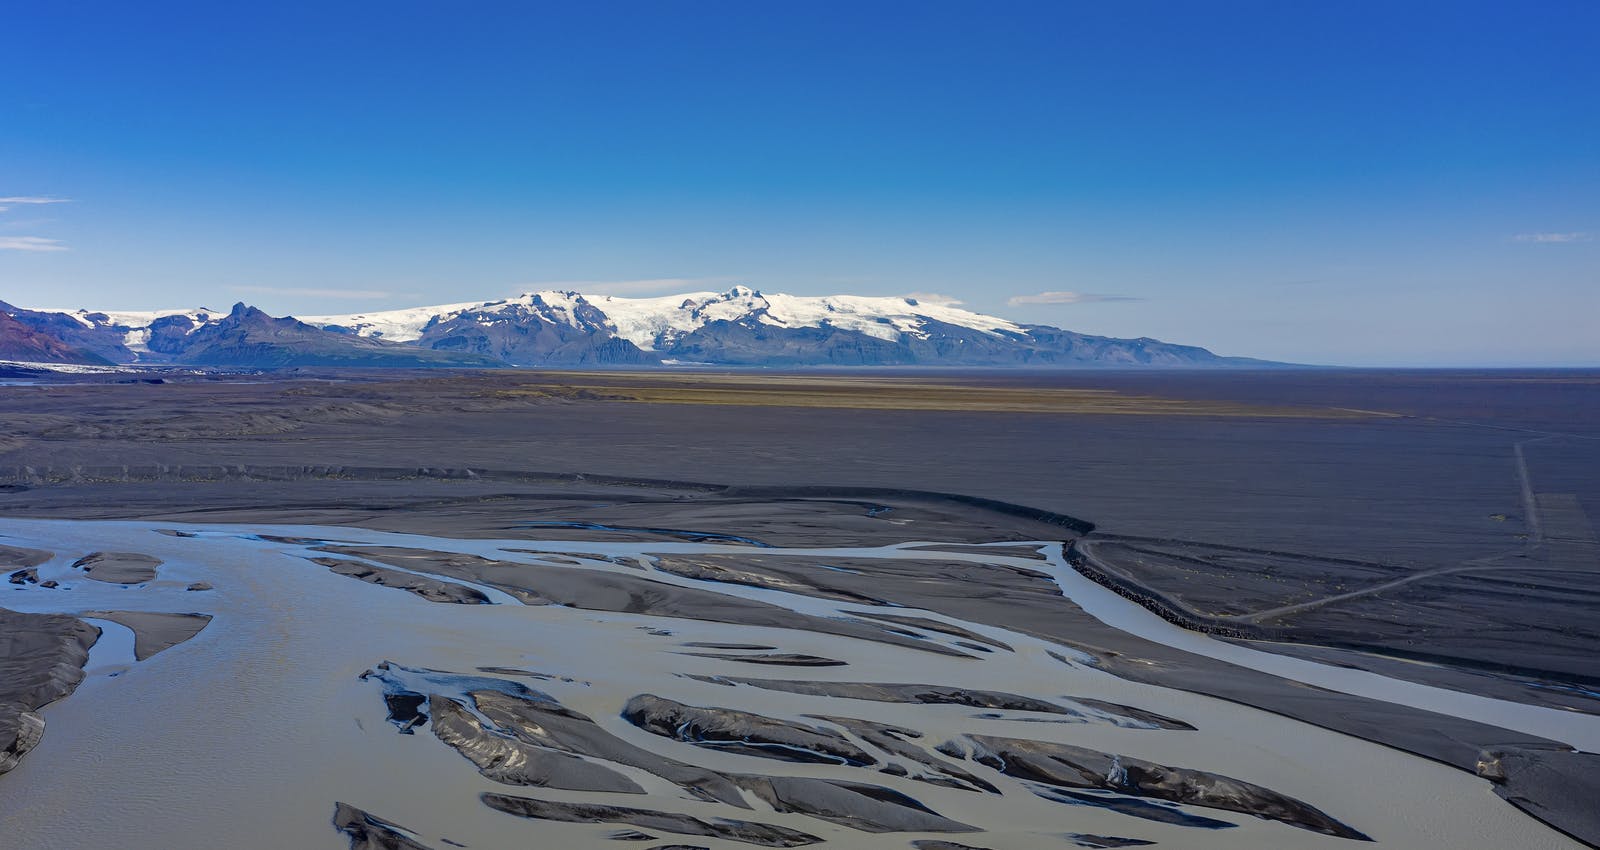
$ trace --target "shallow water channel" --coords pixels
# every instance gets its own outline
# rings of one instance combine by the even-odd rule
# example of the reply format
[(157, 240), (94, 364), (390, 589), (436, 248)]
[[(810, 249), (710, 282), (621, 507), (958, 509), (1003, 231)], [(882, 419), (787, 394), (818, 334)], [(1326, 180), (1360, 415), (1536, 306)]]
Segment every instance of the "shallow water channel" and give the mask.
[[(1240, 779), (1305, 802), (1387, 846), (1415, 850), (1473, 847), (1570, 848), (1579, 846), (1497, 799), (1486, 782), (1461, 771), (1276, 715), (1186, 692), (1129, 682), (1094, 668), (1072, 650), (1009, 630), (902, 607), (891, 612), (945, 623), (1011, 647), (984, 653), (964, 651), (955, 635), (913, 627), (911, 636), (961, 655), (813, 631), (522, 603), (500, 588), (474, 584), (493, 605), (443, 604), (345, 576), (307, 560), (321, 541), (476, 555), (502, 561), (640, 577), (835, 620), (872, 608), (780, 591), (685, 578), (650, 568), (654, 555), (749, 553), (750, 548), (723, 543), (466, 540), (313, 526), (202, 526), (136, 522), (0, 520), (0, 542), (56, 553), (38, 572), (62, 587), (0, 586), (0, 607), (32, 612), (150, 611), (207, 613), (214, 618), (197, 636), (138, 663), (131, 658), (131, 632), (108, 622), (78, 692), (46, 709), (44, 741), (0, 782), (0, 845), (8, 850), (97, 847), (345, 848), (329, 819), (339, 800), (406, 827), (431, 848), (612, 847), (618, 825), (536, 821), (491, 810), (477, 800), (485, 792), (755, 821), (799, 830), (840, 848), (907, 848), (914, 839), (943, 839), (996, 850), (1084, 846), (1071, 836), (1115, 836), (1178, 849), (1353, 847), (1352, 841), (1241, 813), (1162, 803), (1161, 819), (1133, 816), (1111, 794), (1069, 804), (1046, 798), (1034, 786), (971, 761), (951, 761), (994, 785), (998, 794), (946, 787), (849, 765), (775, 761), (652, 735), (619, 716), (629, 698), (642, 694), (818, 725), (815, 715), (856, 718), (912, 729), (926, 748), (974, 734), (1061, 743)], [(888, 787), (977, 833), (870, 832), (749, 800), (750, 810), (701, 800), (646, 770), (619, 767), (646, 795), (509, 787), (491, 780), (426, 729), (403, 735), (388, 720), (380, 684), (360, 674), (387, 660), (396, 666), (515, 681), (591, 718), (604, 732), (651, 753), (723, 773), (826, 778)], [(1059, 544), (1039, 544), (1048, 562), (966, 551), (936, 557), (1050, 570), (1065, 595), (1090, 615), (1140, 637), (1310, 684), (1487, 722), (1592, 748), (1600, 745), (1597, 718), (1496, 701), (1266, 653), (1179, 629), (1071, 571), (1059, 558)], [(720, 677), (841, 682), (925, 683), (1006, 692), (1073, 707), (1079, 699), (1112, 703), (1181, 720), (1195, 729), (1160, 729), (1090, 710), (1058, 714), (813, 696), (707, 681)], [(163, 560), (157, 580), (128, 588), (88, 580), (68, 566), (89, 551), (143, 552)], [(845, 662), (825, 667), (769, 666), (692, 654), (703, 644), (739, 644)], [(881, 548), (760, 550), (819, 558), (929, 559), (910, 542)], [(750, 846), (719, 838), (683, 837), (651, 829), (655, 843), (728, 848)], [(415, 574), (471, 585), (419, 569)]]

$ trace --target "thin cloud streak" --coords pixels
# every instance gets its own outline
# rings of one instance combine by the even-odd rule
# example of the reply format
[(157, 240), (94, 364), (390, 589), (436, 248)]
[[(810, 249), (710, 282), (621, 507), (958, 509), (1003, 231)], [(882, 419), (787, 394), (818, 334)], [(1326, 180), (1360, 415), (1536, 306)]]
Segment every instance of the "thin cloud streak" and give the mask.
[(29, 252), (61, 252), (69, 249), (57, 239), (29, 236), (0, 236), (0, 250), (7, 250)]
[(1046, 291), (1038, 293), (1013, 296), (1006, 301), (1009, 306), (1035, 305), (1065, 305), (1086, 303), (1139, 301), (1144, 299), (1138, 297), (1113, 294), (1085, 293), (1070, 291)]
[(63, 203), (69, 203), (70, 199), (57, 198), (42, 196), (12, 196), (8, 197), (0, 197), (0, 212), (4, 212), (14, 206), (31, 205), (41, 205)]
[(1513, 237), (1514, 241), (1527, 243), (1544, 244), (1557, 244), (1594, 241), (1594, 234), (1586, 232), (1540, 232), (1519, 234)]
[(232, 291), (240, 293), (339, 299), (386, 299), (400, 297), (417, 297), (411, 294), (403, 294), (382, 290), (340, 289), (328, 288), (303, 288), (242, 285), (229, 287)]

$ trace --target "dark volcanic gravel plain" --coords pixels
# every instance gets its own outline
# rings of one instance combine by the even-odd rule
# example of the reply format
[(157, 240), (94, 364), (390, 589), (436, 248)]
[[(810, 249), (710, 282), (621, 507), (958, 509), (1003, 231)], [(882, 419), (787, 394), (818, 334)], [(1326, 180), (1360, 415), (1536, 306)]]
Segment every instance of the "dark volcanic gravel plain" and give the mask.
[[(1178, 624), (1256, 647), (1505, 699), (1600, 714), (1600, 630), (1592, 613), (1600, 595), (1600, 376), (1593, 373), (1329, 373), (957, 374), (939, 376), (927, 404), (868, 410), (809, 394), (792, 406), (778, 393), (720, 395), (717, 383), (690, 372), (693, 393), (632, 392), (623, 379), (520, 373), (412, 376), (348, 374), (141, 383), (95, 382), (0, 388), (0, 516), (337, 525), (471, 538), (725, 542), (749, 547), (751, 557), (664, 557), (657, 568), (681, 576), (863, 604), (894, 603), (1012, 629), (1085, 650), (1119, 676), (1235, 700), (1493, 777), (1511, 801), (1579, 839), (1600, 844), (1600, 823), (1590, 794), (1600, 762), (1551, 741), (1358, 697), (1322, 692), (1134, 638), (1079, 614), (1039, 572), (979, 570), (940, 560), (788, 559), (763, 548), (885, 545), (922, 538), (970, 544), (1059, 539), (1080, 571)], [(461, 556), (430, 558), (330, 544), (318, 562), (343, 575), (445, 602), (481, 603), (472, 592), (418, 574), (476, 581), (526, 600), (607, 612), (656, 607), (756, 624), (793, 625), (805, 615), (664, 591), (645, 575), (561, 582)], [(26, 664), (0, 698), (0, 731), (25, 744), (32, 710), (71, 691), (94, 629), (70, 617), (33, 622), (3, 611), (8, 632), (0, 664)], [(1146, 405), (1014, 409), (1019, 389), (1049, 393), (1077, 387), (1164, 402)], [(121, 618), (140, 637), (140, 657), (195, 633), (205, 622)], [(338, 825), (363, 846), (411, 846), (385, 822), (341, 805)], [(899, 645), (892, 617), (795, 625)], [(85, 565), (101, 581), (150, 581), (158, 565), (115, 554)], [(562, 820), (588, 816), (580, 810), (503, 794), (487, 804), (514, 815)], [(824, 808), (838, 791), (778, 789), (751, 780), (752, 792)], [(39, 558), (0, 543), (7, 572), (30, 569)], [(983, 750), (1008, 764), (1008, 741), (982, 741)], [(879, 376), (906, 384), (898, 400), (934, 377)], [(761, 835), (775, 847), (804, 841), (781, 831)], [(1007, 392), (990, 410), (982, 407), (987, 386)], [(642, 828), (660, 822), (648, 811), (624, 820)], [(463, 742), (471, 740), (470, 715), (455, 719)], [(1010, 650), (970, 639), (972, 653)]]

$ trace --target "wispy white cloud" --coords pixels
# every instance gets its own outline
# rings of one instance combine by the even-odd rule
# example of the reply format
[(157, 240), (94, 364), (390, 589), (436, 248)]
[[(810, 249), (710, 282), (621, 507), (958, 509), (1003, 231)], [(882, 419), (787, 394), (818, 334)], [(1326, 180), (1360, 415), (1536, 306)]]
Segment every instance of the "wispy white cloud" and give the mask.
[(0, 236), (0, 250), (6, 250), (30, 252), (57, 252), (69, 250), (60, 240), (31, 236)]
[(231, 291), (247, 294), (260, 294), (337, 299), (385, 299), (403, 297), (416, 297), (415, 294), (398, 293), (385, 290), (322, 288), (279, 287), (251, 285), (230, 286)]
[(1520, 242), (1544, 244), (1551, 244), (1585, 242), (1593, 241), (1596, 235), (1586, 232), (1539, 232), (1519, 234), (1513, 237), (1514, 241)]
[(720, 287), (737, 280), (731, 277), (705, 277), (701, 278), (662, 278), (623, 280), (575, 280), (534, 282), (523, 285), (519, 291), (568, 290), (587, 294), (606, 295), (625, 295), (658, 293), (672, 294)]
[(8, 197), (0, 197), (0, 212), (4, 212), (13, 206), (57, 204), (70, 202), (69, 199), (57, 198), (42, 196), (12, 196)]
[(1033, 294), (1016, 295), (1008, 299), (1007, 304), (1011, 306), (1032, 305), (1065, 305), (1085, 303), (1138, 301), (1143, 299), (1137, 297), (1113, 294), (1085, 293), (1070, 291), (1047, 291)]

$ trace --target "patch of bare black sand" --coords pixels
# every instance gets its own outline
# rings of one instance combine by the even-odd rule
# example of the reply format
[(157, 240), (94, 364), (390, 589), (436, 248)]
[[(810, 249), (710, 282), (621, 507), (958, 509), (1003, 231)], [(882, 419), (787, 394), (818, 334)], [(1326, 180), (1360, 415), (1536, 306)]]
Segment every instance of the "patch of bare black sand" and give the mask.
[(1593, 844), (1597, 803), (1600, 799), (1600, 755), (1562, 750), (1534, 749), (1506, 747), (1487, 750), (1481, 755), (1478, 773), (1496, 783), (1496, 792), (1512, 804), (1578, 840)]
[(1075, 543), (1075, 555), (1095, 557), (1148, 590), (1174, 597), (1200, 617), (1241, 618), (1256, 612), (1306, 602), (1370, 584), (1386, 582), (1411, 573), (1405, 566), (1182, 541), (1091, 535)]
[[(1488, 553), (1477, 559), (1427, 571), (1415, 567), (1212, 544), (1091, 535), (1074, 542), (1068, 554), (1074, 569), (1185, 627), (1227, 637), (1278, 642), (1289, 654), (1303, 654), (1295, 647), (1354, 650), (1343, 659), (1347, 665), (1505, 699), (1548, 705), (1562, 702), (1559, 692), (1520, 687), (1517, 679), (1545, 679), (1600, 688), (1600, 622), (1591, 615), (1600, 596), (1600, 563), (1558, 566), (1536, 551)], [(1386, 656), (1443, 665), (1430, 671), (1403, 669), (1384, 662)], [(1563, 707), (1600, 714), (1600, 703), (1565, 703)], [(1510, 678), (1485, 691), (1485, 675)]]
[(448, 582), (352, 560), (320, 557), (313, 557), (308, 560), (326, 567), (334, 573), (381, 586), (405, 590), (431, 602), (462, 604), (490, 604), (490, 599), (479, 590), (456, 583)]
[(157, 568), (163, 563), (160, 559), (137, 553), (111, 552), (94, 552), (79, 559), (72, 564), (72, 568), (83, 569), (88, 577), (101, 582), (131, 585), (153, 581), (157, 576)]
[(1161, 765), (1137, 759), (1059, 743), (976, 735), (966, 736), (976, 747), (972, 759), (987, 767), (1025, 781), (1060, 788), (1099, 790), (1118, 794), (1246, 814), (1337, 837), (1367, 841), (1372, 839), (1312, 806), (1255, 784), (1203, 771)]
[(690, 676), (698, 680), (718, 684), (741, 684), (768, 690), (807, 695), (884, 702), (931, 705), (957, 705), (979, 708), (1042, 713), (1066, 717), (1085, 722), (1105, 722), (1137, 728), (1192, 731), (1194, 727), (1182, 721), (1137, 708), (1086, 698), (1075, 698), (1068, 700), (1077, 706), (1099, 712), (1098, 716), (1072, 707), (1016, 694), (944, 685), (780, 680), (733, 677)]
[(350, 850), (431, 850), (416, 839), (411, 831), (389, 821), (377, 817), (340, 801), (336, 806), (333, 818), (333, 824), (337, 831), (346, 835), (350, 842)]
[[(691, 539), (757, 546), (870, 546), (896, 543), (921, 536), (919, 529), (940, 529), (940, 539), (974, 543), (1074, 537), (1093, 525), (1061, 514), (963, 495), (884, 487), (734, 487), (689, 481), (502, 469), (317, 465), (152, 464), (145, 465), (0, 468), (0, 480), (24, 480), (34, 485), (24, 502), (0, 493), (0, 507), (9, 515), (91, 519), (136, 518), (201, 523), (339, 525), (463, 538), (624, 541), (680, 541)], [(225, 486), (226, 504), (193, 496), (216, 485)], [(116, 488), (115, 502), (84, 491)]]
[(83, 668), (90, 648), (99, 637), (100, 629), (75, 617), (59, 614), (32, 614), (0, 609), (0, 775), (10, 771), (42, 739), (45, 723), (36, 710), (71, 693), (84, 678)]
[[(1448, 689), (1515, 702), (1532, 702), (1577, 712), (1600, 713), (1600, 685), (1588, 685), (1539, 676), (1519, 676), (1511, 673), (1453, 667), (1442, 661), (1429, 661), (1408, 657), (1397, 657), (1357, 650), (1282, 642), (1235, 640), (1231, 642), (1257, 649), (1268, 649), (1276, 653), (1310, 660), (1331, 666), (1366, 670), (1397, 679), (1414, 681)], [(1529, 699), (1529, 692), (1537, 692), (1537, 700)]]
[(108, 620), (125, 626), (134, 632), (134, 652), (137, 660), (142, 661), (156, 654), (186, 641), (198, 634), (210, 623), (212, 616), (200, 613), (168, 613), (125, 611), (85, 611), (81, 616)]
[(799, 653), (774, 653), (742, 654), (710, 652), (679, 652), (682, 655), (762, 665), (801, 667), (828, 667), (847, 666), (848, 662), (814, 655)]
[(622, 715), (629, 723), (653, 734), (705, 748), (789, 762), (835, 764), (859, 767), (877, 764), (878, 760), (838, 733), (824, 728), (791, 722), (733, 709), (697, 707), (649, 694), (632, 697), (623, 708)]
[(387, 563), (405, 569), (474, 582), (499, 589), (530, 605), (558, 605), (585, 610), (643, 614), (741, 625), (799, 629), (892, 644), (955, 657), (971, 657), (933, 642), (907, 637), (871, 623), (809, 616), (778, 606), (693, 587), (685, 587), (638, 576), (529, 563), (493, 560), (471, 555), (402, 548), (371, 546), (322, 546), (320, 551)]
[[(1600, 564), (1593, 570), (1506, 569), (1426, 578), (1386, 591), (1353, 608), (1339, 602), (1271, 621), (1292, 642), (1358, 650), (1517, 677), (1553, 680), (1600, 689), (1600, 617), (1594, 616), (1600, 600)], [(1523, 688), (1518, 701), (1545, 703), (1557, 694)], [(1600, 705), (1590, 703), (1579, 709), (1600, 714)], [(1542, 651), (1530, 657), (1527, 647), (1538, 646)]]
[(500, 794), (486, 793), (479, 798), (490, 808), (525, 818), (574, 823), (603, 823), (622, 824), (676, 834), (711, 837), (766, 847), (795, 847), (819, 843), (822, 839), (799, 831), (771, 824), (719, 818), (709, 821), (682, 814), (617, 806), (554, 802)]

